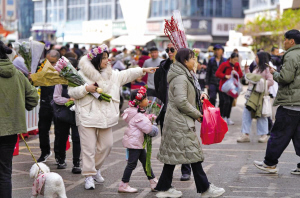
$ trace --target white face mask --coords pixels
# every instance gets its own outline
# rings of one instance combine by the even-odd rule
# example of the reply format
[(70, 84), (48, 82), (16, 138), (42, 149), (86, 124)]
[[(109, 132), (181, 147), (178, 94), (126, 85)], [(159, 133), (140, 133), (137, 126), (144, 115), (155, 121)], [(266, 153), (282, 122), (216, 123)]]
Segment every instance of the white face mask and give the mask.
[(213, 56), (215, 54), (213, 52), (209, 52), (209, 56)]

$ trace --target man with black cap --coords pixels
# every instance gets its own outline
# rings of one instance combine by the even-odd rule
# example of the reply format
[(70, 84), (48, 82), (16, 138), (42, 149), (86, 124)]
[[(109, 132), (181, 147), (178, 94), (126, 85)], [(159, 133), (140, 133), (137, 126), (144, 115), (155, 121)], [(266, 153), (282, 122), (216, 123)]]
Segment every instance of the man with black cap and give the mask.
[[(207, 66), (206, 83), (206, 88), (210, 89), (209, 90), (209, 95), (211, 104), (215, 106), (216, 104), (217, 93), (221, 92), (220, 91), (218, 87), (219, 87), (219, 81), (220, 81), (215, 75), (216, 72), (219, 67), (222, 63), (226, 61), (226, 58), (223, 57), (224, 50), (222, 46), (218, 44), (214, 46), (214, 57), (212, 57), (209, 61)], [(222, 101), (219, 102), (222, 103)], [(218, 105), (221, 106), (223, 105)]]
[[(151, 47), (150, 49), (151, 59), (146, 60), (143, 65), (143, 68), (154, 67), (158, 67), (163, 59), (159, 58), (159, 56), (157, 47)], [(150, 96), (156, 96), (154, 80), (154, 74), (150, 74), (150, 72), (148, 75), (147, 82), (146, 82), (148, 87), (147, 91), (147, 95)]]

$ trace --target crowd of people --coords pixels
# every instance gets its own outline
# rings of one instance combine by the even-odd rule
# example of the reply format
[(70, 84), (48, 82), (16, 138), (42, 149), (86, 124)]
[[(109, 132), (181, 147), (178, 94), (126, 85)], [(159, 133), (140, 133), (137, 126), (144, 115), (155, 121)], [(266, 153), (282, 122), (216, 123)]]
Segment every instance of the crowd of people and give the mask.
[[(233, 78), (239, 79), (245, 76), (249, 84), (245, 93), (246, 103), (243, 111), (241, 136), (236, 139), (238, 143), (250, 142), (251, 123), (253, 119), (257, 119), (257, 132), (260, 144), (268, 142), (264, 161), (254, 161), (254, 165), (261, 170), (273, 173), (277, 172), (278, 159), (292, 139), (296, 152), (300, 157), (299, 127), (300, 103), (299, 94), (300, 32), (296, 30), (291, 30), (285, 33), (285, 53), (280, 55), (277, 47), (273, 47), (270, 54), (261, 49), (257, 52), (255, 60), (249, 65), (245, 64), (245, 72), (241, 68), (241, 56), (236, 48), (228, 59), (224, 58), (224, 50), (221, 44), (208, 48), (208, 56), (203, 60), (196, 56), (195, 51), (185, 48), (177, 50), (171, 42), (167, 45), (165, 57), (159, 57), (158, 47), (151, 47), (148, 51), (139, 47), (129, 53), (125, 47), (121, 52), (114, 48), (109, 53), (107, 45), (98, 46), (98, 51), (81, 49), (75, 44), (71, 50), (68, 44), (58, 50), (50, 49), (45, 51), (45, 57), (40, 60), (42, 64), (46, 58), (54, 67), (62, 56), (67, 58), (87, 84), (75, 88), (60, 84), (47, 87), (42, 86), (39, 98), (35, 87), (31, 85), (32, 81), (30, 74), (26, 76), (17, 70), (19, 64), (25, 64), (17, 58), (10, 59), (13, 49), (0, 42), (0, 93), (13, 100), (2, 100), (0, 111), (0, 124), (2, 128), (0, 135), (0, 193), (3, 198), (10, 198), (12, 189), (11, 179), (12, 169), (12, 155), (17, 138), (17, 133), (26, 133), (25, 109), (30, 110), (40, 102), (38, 130), (41, 154), (37, 162), (46, 162), (52, 154), (49, 135), (50, 127), (54, 124), (55, 141), (53, 150), (58, 169), (66, 169), (66, 145), (71, 129), (73, 164), (72, 173), (85, 176), (85, 190), (95, 189), (95, 183), (101, 183), (105, 181), (101, 174), (101, 168), (113, 146), (112, 127), (118, 124), (120, 113), (120, 88), (125, 85), (131, 92), (129, 107), (123, 111), (122, 117), (128, 125), (123, 138), (123, 144), (128, 153), (126, 166), (118, 191), (124, 193), (136, 193), (137, 189), (130, 187), (129, 183), (132, 172), (140, 160), (148, 179), (152, 191), (158, 191), (156, 197), (181, 197), (183, 193), (172, 187), (172, 182), (175, 165), (181, 165), (181, 181), (190, 180), (192, 170), (197, 191), (203, 197), (219, 197), (226, 191), (210, 183), (202, 167), (204, 156), (202, 149), (195, 132), (195, 121), (202, 122), (203, 116), (199, 110), (203, 99), (208, 99), (212, 105), (219, 107), (221, 115), (228, 125), (235, 124), (231, 119), (231, 111), (236, 99), (222, 90), (223, 85)], [(164, 104), (156, 121), (160, 126), (162, 137), (157, 159), (164, 164), (162, 172), (158, 180), (152, 170), (150, 176), (146, 170), (146, 151), (143, 147), (145, 133), (153, 138), (158, 135), (159, 129), (147, 116), (145, 109), (148, 105), (150, 96), (159, 98)], [(275, 98), (274, 106), (279, 106), (274, 126), (271, 115), (265, 116), (262, 112), (264, 95)], [(91, 95), (96, 92), (99, 85), (103, 91), (111, 96), (110, 102), (99, 100)], [(74, 112), (64, 105), (74, 100), (76, 107)], [(300, 174), (300, 162), (291, 174)]]

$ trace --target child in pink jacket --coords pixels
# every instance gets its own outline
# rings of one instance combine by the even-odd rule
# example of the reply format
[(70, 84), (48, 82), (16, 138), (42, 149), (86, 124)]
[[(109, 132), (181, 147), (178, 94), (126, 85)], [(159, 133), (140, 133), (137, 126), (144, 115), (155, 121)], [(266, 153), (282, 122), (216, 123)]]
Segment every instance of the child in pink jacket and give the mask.
[[(132, 188), (128, 185), (132, 172), (137, 165), (139, 159), (142, 164), (146, 175), (145, 165), (146, 167), (146, 151), (143, 147), (144, 138), (144, 134), (147, 134), (153, 137), (157, 136), (158, 132), (158, 128), (152, 124), (148, 117), (146, 116), (144, 108), (148, 107), (148, 101), (146, 93), (146, 87), (142, 87), (138, 90), (133, 91), (129, 105), (130, 107), (125, 110), (123, 114), (123, 119), (129, 124), (125, 132), (122, 143), (124, 147), (128, 148), (129, 154), (128, 163), (124, 171), (123, 177), (121, 182), (119, 186), (118, 192), (123, 193), (136, 193), (138, 189)], [(157, 180), (154, 175), (151, 169), (151, 177), (147, 176), (152, 190), (153, 191), (157, 184)]]

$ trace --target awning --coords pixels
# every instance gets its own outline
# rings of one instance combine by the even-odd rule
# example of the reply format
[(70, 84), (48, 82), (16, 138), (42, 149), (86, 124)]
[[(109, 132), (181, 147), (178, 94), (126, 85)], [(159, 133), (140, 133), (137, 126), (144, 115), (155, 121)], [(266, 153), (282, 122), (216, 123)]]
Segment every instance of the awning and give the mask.
[(155, 39), (157, 37), (153, 35), (136, 36), (132, 36), (124, 35), (112, 40), (111, 40), (110, 44), (114, 46), (118, 46), (131, 45), (143, 46), (147, 44), (149, 42)]
[(190, 41), (199, 41), (208, 42), (212, 42), (213, 40), (212, 36), (210, 35), (186, 35), (187, 40)]

